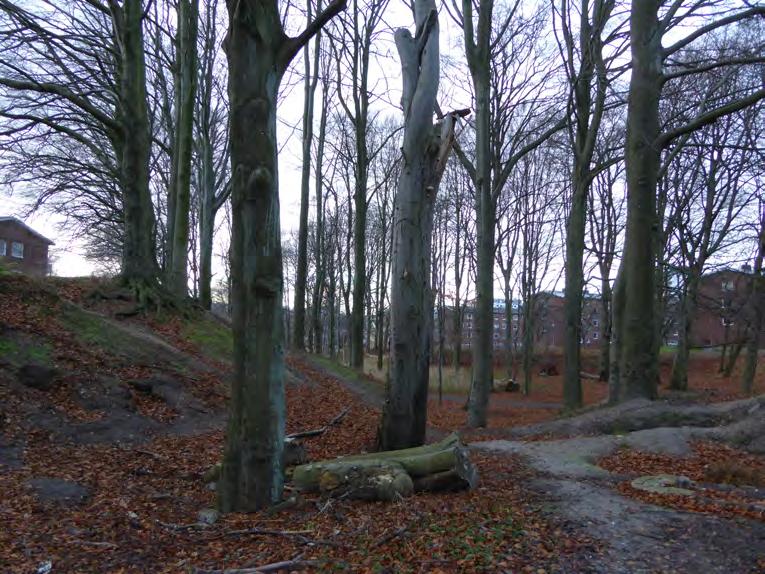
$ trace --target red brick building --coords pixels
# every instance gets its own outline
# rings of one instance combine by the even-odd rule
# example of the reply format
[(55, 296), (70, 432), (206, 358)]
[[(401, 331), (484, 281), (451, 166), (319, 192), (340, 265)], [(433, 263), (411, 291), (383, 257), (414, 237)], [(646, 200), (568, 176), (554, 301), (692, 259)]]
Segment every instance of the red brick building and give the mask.
[[(704, 275), (701, 280), (697, 304), (693, 319), (689, 338), (691, 347), (719, 346), (744, 340), (750, 319), (752, 307), (750, 300), (751, 281), (755, 278), (749, 267), (741, 270), (726, 269)], [(761, 347), (765, 340), (765, 336), (761, 333)]]
[[(534, 299), (533, 323), (534, 335), (534, 347), (541, 351), (562, 347), (565, 333), (564, 308), (564, 298), (561, 294), (550, 292), (541, 292)], [(582, 314), (582, 347), (595, 348), (599, 346), (601, 334), (600, 301), (595, 297), (585, 295)], [(494, 351), (504, 350), (506, 344), (507, 316), (504, 300), (495, 300), (493, 308), (493, 331), (492, 336)], [(474, 332), (474, 307), (468, 304), (463, 311), (462, 336), (462, 344), (464, 348), (471, 349)], [(518, 346), (522, 345), (523, 329), (523, 307), (520, 301), (512, 300), (512, 320), (513, 334)], [(445, 346), (450, 349), (454, 347), (454, 322), (456, 318), (454, 309), (447, 307), (445, 315)], [(434, 341), (438, 341), (438, 320), (434, 324)]]
[(34, 276), (46, 276), (50, 271), (48, 253), (49, 247), (53, 242), (32, 229), (16, 217), (0, 216), (0, 264), (7, 269), (19, 271)]

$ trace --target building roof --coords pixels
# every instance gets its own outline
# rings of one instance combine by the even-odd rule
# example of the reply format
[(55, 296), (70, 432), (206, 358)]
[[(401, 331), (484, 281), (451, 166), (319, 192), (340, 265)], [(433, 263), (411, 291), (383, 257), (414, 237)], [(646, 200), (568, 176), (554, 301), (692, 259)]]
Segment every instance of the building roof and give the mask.
[(15, 217), (11, 216), (0, 216), (0, 223), (5, 222), (9, 222), (17, 224), (36, 237), (49, 245), (54, 245), (54, 242), (36, 231), (19, 219)]

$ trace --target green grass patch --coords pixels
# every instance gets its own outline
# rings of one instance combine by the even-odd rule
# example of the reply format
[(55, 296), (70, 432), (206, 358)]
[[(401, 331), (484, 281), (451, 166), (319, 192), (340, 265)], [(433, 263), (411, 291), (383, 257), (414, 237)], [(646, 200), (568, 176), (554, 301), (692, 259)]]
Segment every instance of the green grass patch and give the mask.
[(203, 354), (208, 357), (213, 359), (228, 362), (232, 362), (233, 358), (233, 336), (231, 328), (219, 322), (206, 318), (200, 318), (195, 320), (191, 319), (184, 322), (182, 329), (182, 335), (188, 340), (198, 347)]
[(0, 359), (9, 363), (15, 367), (30, 363), (42, 365), (51, 365), (53, 361), (51, 355), (51, 347), (46, 343), (30, 339), (28, 336), (20, 334), (16, 335), (12, 331), (0, 336)]
[(134, 344), (133, 338), (117, 329), (104, 318), (79, 308), (73, 305), (64, 305), (59, 316), (64, 327), (73, 333), (78, 340), (87, 345), (91, 345), (114, 353), (121, 354), (130, 349), (130, 345)]

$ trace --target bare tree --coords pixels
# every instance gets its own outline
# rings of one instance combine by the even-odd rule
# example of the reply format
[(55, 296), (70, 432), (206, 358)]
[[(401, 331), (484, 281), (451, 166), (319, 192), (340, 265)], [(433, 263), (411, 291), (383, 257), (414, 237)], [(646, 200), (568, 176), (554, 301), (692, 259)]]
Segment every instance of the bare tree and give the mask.
[(414, 37), (403, 27), (394, 33), (401, 62), (403, 83), (402, 101), (405, 123), (402, 150), (403, 162), (395, 200), (393, 230), (393, 262), (391, 292), (391, 367), (378, 437), (379, 447), (385, 451), (424, 444), (425, 436), (432, 329), (433, 301), (431, 290), (431, 254), (434, 202), (453, 142), (457, 113), (446, 114), (434, 129), (433, 122), (439, 79), (439, 35), (438, 16), (434, 0), (416, 0), (414, 7), (416, 30)]
[[(92, 173), (100, 182), (92, 180), (90, 202), (76, 209), (105, 209), (108, 213), (101, 237), (119, 238), (121, 250), (121, 275), (143, 302), (157, 297), (158, 266), (156, 261), (155, 220), (149, 185), (151, 136), (147, 94), (143, 24), (146, 16), (142, 0), (126, 0), (122, 3), (78, 2), (76, 10), (52, 0), (32, 11), (6, 0), (2, 0), (1, 7), (7, 33), (1, 35), (4, 43), (0, 58), (0, 85), (9, 104), (3, 108), (2, 117), (12, 122), (5, 134), (33, 133), (33, 138), (53, 133), (65, 148), (86, 150), (87, 166), (75, 155), (63, 161), (67, 166)], [(60, 192), (77, 195), (74, 181), (57, 176), (58, 185), (48, 189), (49, 197)], [(48, 149), (49, 167), (66, 157), (54, 147)], [(45, 152), (37, 160), (45, 161)]]
[(480, 0), (475, 18), (473, 1), (463, 0), (461, 8), (452, 3), (452, 16), (464, 30), (464, 42), (475, 102), (475, 158), (471, 158), (457, 146), (457, 154), (473, 180), (476, 191), (477, 266), (475, 322), (476, 330), (473, 342), (473, 373), (468, 412), (469, 426), (486, 426), (490, 390), (493, 382), (493, 293), (496, 215), (497, 203), (507, 181), (520, 159), (538, 147), (561, 127), (552, 105), (555, 98), (549, 98), (551, 75), (548, 56), (537, 42), (545, 23), (545, 13), (539, 7), (526, 15), (521, 1), (517, 0), (504, 7), (499, 18), (494, 19), (494, 0)]
[(235, 365), (225, 450), (218, 493), (223, 511), (246, 511), (266, 507), (281, 499), (283, 486), (282, 460), (285, 418), (283, 367), (284, 327), (282, 313), (282, 286), (283, 282), (279, 212), (276, 129), (276, 106), (280, 81), (295, 55), (331, 18), (345, 8), (345, 0), (335, 0), (296, 37), (286, 36), (276, 0), (232, 0), (228, 3), (229, 21), (226, 49), (229, 64), (230, 130), (233, 183), (232, 191), (233, 213), (232, 260)]
[[(580, 342), (581, 338), (584, 279), (584, 258), (587, 199), (592, 181), (597, 172), (592, 163), (605, 106), (609, 79), (604, 46), (618, 36), (618, 29), (606, 36), (606, 28), (615, 5), (614, 0), (580, 0), (573, 9), (568, 0), (562, 0), (558, 14), (562, 39), (559, 44), (570, 89), (568, 104), (571, 117), (568, 131), (573, 158), (571, 203), (566, 228), (565, 286), (564, 403), (567, 408), (579, 408), (582, 403)], [(572, 24), (572, 12), (578, 11), (578, 38), (575, 39), (576, 28)], [(621, 48), (615, 47), (609, 61), (621, 54)]]
[(204, 11), (201, 23), (199, 72), (195, 119), (195, 183), (198, 207), (200, 256), (199, 269), (199, 301), (204, 308), (209, 309), (212, 301), (211, 292), (213, 248), (216, 215), (228, 199), (231, 191), (230, 173), (228, 167), (230, 150), (227, 130), (228, 110), (223, 74), (218, 65), (218, 0), (204, 1)]
[[(317, 33), (314, 44), (312, 61), (309, 42), (305, 45), (303, 53), (304, 67), (304, 104), (302, 126), (302, 154), (301, 191), (297, 272), (294, 306), (293, 344), (297, 350), (305, 350), (305, 313), (308, 258), (308, 218), (311, 164), (311, 150), (313, 135), (315, 93), (318, 86), (321, 42), (321, 34)], [(312, 0), (307, 1), (306, 19), (310, 23), (313, 17), (312, 8)], [(317, 0), (317, 13), (322, 10), (322, 0)]]
[[(351, 351), (350, 364), (355, 368), (362, 368), (364, 349), (364, 311), (367, 282), (366, 272), (365, 241), (368, 198), (367, 193), (368, 171), (370, 156), (367, 144), (370, 99), (369, 80), (373, 41), (376, 37), (388, 0), (353, 0), (349, 11), (335, 23), (339, 31), (330, 34), (332, 48), (337, 64), (337, 98), (353, 127), (355, 148), (353, 203), (353, 251), (352, 308), (350, 318), (350, 341)], [(348, 87), (343, 84), (348, 80), (352, 84)]]
[[(754, 16), (765, 14), (765, 7), (753, 7), (731, 11), (726, 16), (709, 19), (693, 31), (667, 46), (661, 46), (666, 32), (692, 17), (702, 18), (717, 11), (719, 2), (700, 0), (688, 3), (677, 0), (662, 9), (665, 3), (660, 0), (632, 2), (630, 20), (632, 59), (625, 154), (628, 193), (627, 222), (624, 252), (614, 292), (614, 319), (610, 387), (617, 400), (639, 397), (656, 397), (658, 370), (654, 300), (655, 235), (657, 212), (656, 202), (661, 150), (675, 139), (757, 102), (765, 96), (765, 90), (758, 85), (740, 93), (735, 100), (710, 108), (701, 105), (697, 115), (688, 122), (662, 133), (660, 124), (659, 105), (664, 84), (675, 79), (737, 63), (759, 62), (763, 59), (761, 46), (755, 46), (751, 52), (709, 61), (702, 56), (689, 62), (680, 62), (677, 58), (682, 50), (712, 31)], [(664, 66), (669, 59), (676, 65), (673, 70), (665, 73)]]

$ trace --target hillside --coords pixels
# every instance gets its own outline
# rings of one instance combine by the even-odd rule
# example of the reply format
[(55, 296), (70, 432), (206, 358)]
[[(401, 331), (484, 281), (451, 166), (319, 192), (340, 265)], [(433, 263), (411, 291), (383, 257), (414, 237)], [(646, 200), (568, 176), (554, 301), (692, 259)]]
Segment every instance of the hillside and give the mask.
[[(231, 362), (231, 330), (202, 310), (131, 316), (134, 302), (111, 283), (86, 280), (37, 280), (5, 275), (0, 280), (0, 572), (154, 572), (239, 573), (260, 571), (255, 566), (290, 561), (290, 570), (366, 572), (609, 572), (612, 564), (644, 564), (646, 572), (685, 563), (715, 565), (709, 572), (756, 571), (763, 532), (762, 489), (755, 486), (730, 487), (688, 499), (630, 489), (630, 479), (643, 474), (682, 472), (701, 484), (710, 479), (709, 462), (720, 472), (747, 470), (744, 478), (762, 486), (764, 457), (708, 441), (731, 438), (702, 429), (652, 428), (651, 413), (659, 409), (662, 427), (700, 423), (712, 408), (728, 423), (734, 410), (748, 422), (747, 432), (762, 428), (761, 401), (690, 407), (690, 415), (667, 417), (667, 404), (621, 407), (639, 418), (632, 429), (620, 425), (624, 414), (593, 411), (554, 422), (558, 410), (549, 404), (495, 395), (490, 429), (462, 437), (520, 439), (475, 443), (471, 454), (482, 479), (477, 489), (466, 493), (422, 494), (390, 504), (331, 499), (297, 493), (288, 485), (285, 503), (267, 512), (218, 516), (213, 484), (205, 484), (204, 475), (221, 457)], [(301, 355), (288, 357), (287, 394), (287, 433), (323, 428), (340, 414), (348, 413), (326, 432), (304, 440), (306, 455), (312, 461), (372, 449), (379, 416), (379, 388), (326, 360)], [(433, 400), (429, 418), (431, 436), (461, 428), (464, 414), (457, 402), (439, 407)], [(669, 545), (652, 546), (668, 525), (683, 524)], [(612, 528), (614, 516), (632, 515), (621, 530)]]

